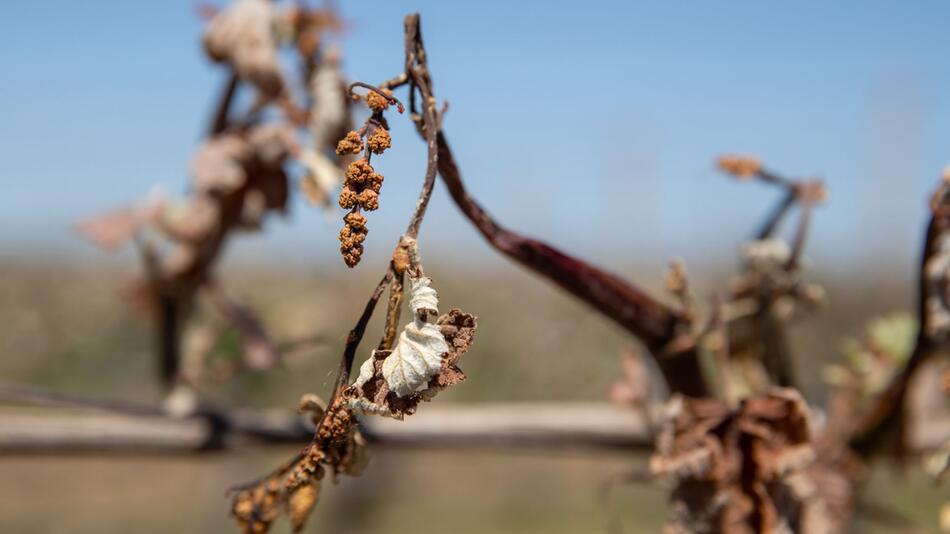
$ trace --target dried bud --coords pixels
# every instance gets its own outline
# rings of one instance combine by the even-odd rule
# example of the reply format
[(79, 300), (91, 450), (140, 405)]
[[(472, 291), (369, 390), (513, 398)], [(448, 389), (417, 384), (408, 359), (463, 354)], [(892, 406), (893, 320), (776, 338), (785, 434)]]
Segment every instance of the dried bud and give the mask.
[(752, 177), (761, 170), (761, 162), (756, 158), (747, 156), (733, 155), (723, 155), (718, 160), (717, 164), (720, 170), (731, 174), (740, 179), (747, 179)]
[(351, 228), (356, 231), (366, 232), (366, 217), (361, 214), (357, 212), (349, 212), (344, 218), (345, 223)]
[(348, 186), (345, 186), (341, 191), (339, 198), (339, 204), (341, 208), (346, 209), (350, 209), (356, 206), (359, 201), (359, 195)]
[(361, 152), (363, 148), (363, 144), (359, 134), (355, 131), (351, 131), (346, 134), (345, 138), (339, 141), (336, 148), (336, 154), (342, 156), (346, 154), (357, 154)]
[[(378, 113), (387, 109), (390, 104), (389, 99), (384, 97), (375, 91), (370, 90), (366, 96), (366, 103), (371, 110)], [(384, 89), (382, 91), (388, 95), (392, 94), (391, 90)]]
[(373, 211), (379, 208), (378, 198), (378, 194), (371, 189), (364, 189), (359, 195), (359, 203), (362, 208), (368, 211)]
[(398, 275), (402, 275), (408, 268), (410, 264), (410, 258), (408, 252), (404, 246), (398, 246), (393, 254), (392, 259), (393, 268)]
[(285, 82), (280, 66), (278, 55), (278, 37), (275, 31), (275, 24), (277, 17), (276, 7), (270, 2), (265, 0), (242, 0), (233, 3), (218, 13), (209, 23), (203, 39), (205, 49), (213, 61), (230, 63), (238, 75), (256, 86), (267, 96), (271, 98), (277, 97), (284, 88)]
[(362, 245), (358, 245), (354, 247), (343, 252), (343, 259), (347, 266), (351, 268), (356, 266), (360, 262), (363, 249)]
[(356, 161), (355, 161), (348, 166), (345, 173), (346, 184), (350, 186), (360, 186), (370, 179), (374, 172), (373, 168), (366, 159), (361, 159)]
[(345, 241), (349, 241), (353, 233), (352, 229), (348, 226), (343, 226), (339, 232), (338, 238), (341, 243)]
[(358, 264), (363, 252), (363, 248), (362, 244), (368, 231), (365, 226), (366, 220), (365, 216), (354, 211), (347, 214), (344, 218), (346, 225), (339, 231), (340, 250), (345, 262), (349, 267), (353, 267)]
[(371, 151), (376, 154), (382, 154), (387, 149), (391, 147), (391, 137), (389, 133), (385, 128), (379, 127), (369, 136), (367, 143)]
[(366, 231), (354, 230), (348, 226), (344, 226), (339, 233), (339, 239), (341, 243), (341, 251), (349, 249), (356, 245), (362, 244), (365, 241)]

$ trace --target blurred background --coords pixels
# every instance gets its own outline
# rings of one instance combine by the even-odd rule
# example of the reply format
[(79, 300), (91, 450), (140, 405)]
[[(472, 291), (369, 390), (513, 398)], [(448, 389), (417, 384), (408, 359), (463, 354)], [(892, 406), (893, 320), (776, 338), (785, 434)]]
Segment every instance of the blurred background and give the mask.
[[(538, 236), (661, 295), (662, 272), (672, 257), (684, 258), (698, 294), (725, 287), (741, 245), (780, 194), (758, 184), (739, 184), (714, 170), (714, 158), (724, 152), (751, 153), (787, 176), (825, 178), (831, 200), (816, 213), (807, 249), (813, 279), (825, 285), (832, 306), (794, 331), (798, 367), (812, 400), (821, 401), (820, 364), (837, 359), (841, 340), (859, 334), (868, 318), (911, 308), (928, 195), (949, 158), (945, 151), (950, 132), (950, 6), (944, 2), (655, 3), (623, 2), (339, 2), (347, 28), (340, 42), (349, 79), (378, 83), (401, 70), (403, 15), (419, 10), (437, 95), (450, 103), (444, 126), (471, 192), (498, 220), (529, 235)], [(141, 271), (133, 251), (104, 255), (70, 229), (77, 220), (140, 198), (152, 189), (181, 194), (225, 73), (200, 51), (201, 21), (196, 2), (49, 1), (6, 3), (0, 15), (0, 378), (69, 392), (153, 402), (161, 397), (154, 381), (147, 324), (128, 312), (119, 289)], [(603, 492), (609, 478), (643, 464), (644, 458), (610, 455), (384, 451), (376, 454), (367, 475), (326, 489), (308, 532), (413, 532), (421, 523), (456, 532), (654, 532), (664, 519), (665, 489), (634, 485)], [(242, 406), (293, 408), (302, 392), (328, 393), (343, 339), (385, 263), (411, 209), (425, 168), (425, 148), (406, 120), (392, 120), (394, 146), (377, 165), (388, 178), (382, 208), (373, 215), (366, 255), (357, 270), (347, 270), (337, 252), (338, 213), (315, 210), (295, 195), (288, 217), (268, 220), (266, 232), (234, 238), (219, 269), (227, 286), (258, 309), (277, 338), (319, 334), (322, 342), (273, 371), (248, 376), (205, 392), (214, 401)], [(618, 354), (633, 341), (611, 323), (494, 253), (456, 210), (439, 182), (419, 242), (443, 301), (480, 315), (479, 339), (464, 365), (469, 379), (439, 402), (605, 400), (607, 386), (620, 374)], [(140, 458), (132, 457), (0, 458), (0, 526), (4, 532), (228, 532), (224, 488), (274, 467), (293, 449), (275, 448), (222, 455)], [(871, 489), (920, 525), (932, 525), (941, 498), (916, 479), (885, 472), (875, 474)]]

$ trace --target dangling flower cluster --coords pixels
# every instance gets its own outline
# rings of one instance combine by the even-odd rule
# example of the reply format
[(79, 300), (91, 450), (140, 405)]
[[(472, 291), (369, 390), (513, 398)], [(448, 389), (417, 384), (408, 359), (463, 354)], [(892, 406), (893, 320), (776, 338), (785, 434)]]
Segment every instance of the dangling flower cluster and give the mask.
[[(340, 192), (339, 201), (340, 207), (351, 211), (344, 217), (345, 226), (341, 230), (339, 236), (341, 253), (347, 266), (354, 267), (359, 263), (363, 252), (363, 242), (368, 231), (366, 227), (366, 219), (360, 210), (373, 211), (379, 208), (379, 194), (384, 178), (382, 174), (377, 173), (370, 163), (371, 154), (381, 154), (391, 146), (391, 137), (382, 113), (389, 105), (389, 100), (376, 92), (371, 90), (366, 97), (366, 103), (374, 113), (360, 131), (350, 131), (337, 145), (336, 151), (338, 155), (359, 154), (365, 150), (364, 157), (353, 162), (346, 168), (344, 186)], [(364, 147), (363, 136), (367, 136)]]

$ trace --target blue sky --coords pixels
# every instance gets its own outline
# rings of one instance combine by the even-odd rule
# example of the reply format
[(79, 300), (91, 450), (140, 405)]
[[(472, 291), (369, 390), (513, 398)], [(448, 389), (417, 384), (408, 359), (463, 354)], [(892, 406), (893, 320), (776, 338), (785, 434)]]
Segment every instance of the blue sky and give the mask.
[[(397, 73), (402, 59), (402, 16), (420, 10), (438, 97), (451, 102), (445, 126), (471, 190), (498, 218), (515, 227), (617, 268), (636, 263), (658, 268), (674, 255), (692, 262), (731, 257), (735, 248), (776, 195), (762, 186), (732, 183), (713, 170), (712, 161), (721, 152), (757, 153), (770, 167), (794, 175), (823, 175), (828, 181), (832, 201), (818, 213), (810, 255), (830, 270), (846, 271), (855, 261), (884, 258), (900, 269), (915, 262), (926, 198), (950, 156), (950, 3), (942, 2), (529, 2), (340, 2), (352, 27), (343, 40), (348, 76), (376, 83)], [(0, 257), (47, 250), (88, 251), (67, 229), (78, 218), (140, 197), (157, 185), (179, 193), (187, 182), (187, 165), (205, 127), (211, 103), (224, 74), (199, 53), (201, 25), (192, 1), (6, 2), (0, 9)], [(424, 146), (403, 122), (396, 120), (394, 147), (376, 166), (387, 176), (380, 211), (371, 215), (369, 249), (387, 254), (411, 209), (424, 169)], [(287, 221), (271, 221), (266, 236), (247, 237), (237, 254), (336, 259), (336, 221), (297, 203)], [(439, 189), (422, 237), (443, 255), (480, 258), (490, 254)]]

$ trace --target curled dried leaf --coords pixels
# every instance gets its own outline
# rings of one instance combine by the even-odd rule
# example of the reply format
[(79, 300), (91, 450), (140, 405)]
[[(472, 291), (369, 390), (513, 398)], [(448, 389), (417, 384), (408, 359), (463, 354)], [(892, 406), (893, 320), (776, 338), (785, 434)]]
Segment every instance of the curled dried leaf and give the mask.
[(77, 231), (101, 248), (110, 251), (117, 249), (146, 227), (152, 224), (161, 216), (166, 204), (165, 199), (158, 195), (153, 195), (140, 204), (110, 212), (81, 221), (75, 225)]
[(340, 168), (332, 161), (321, 153), (310, 150), (302, 150), (297, 157), (306, 170), (306, 174), (302, 177), (301, 186), (308, 199), (312, 204), (325, 208), (329, 206), (333, 192), (342, 181), (343, 174)]
[(302, 396), (298, 402), (298, 412), (302, 414), (307, 414), (314, 423), (315, 425), (321, 419), (325, 411), (326, 403), (318, 396), (311, 393), (307, 393)]
[(191, 163), (191, 169), (194, 191), (202, 193), (215, 193), (228, 194), (242, 187), (248, 181), (244, 163), (250, 158), (253, 150), (246, 140), (235, 134), (223, 134), (206, 141), (196, 152)]
[(776, 389), (764, 395), (747, 399), (735, 410), (714, 399), (677, 398), (671, 403), (668, 416), (657, 439), (657, 451), (651, 460), (651, 472), (672, 479), (676, 485), (673, 494), (673, 515), (668, 529), (673, 532), (810, 532), (813, 524), (829, 522), (823, 499), (818, 496), (818, 484), (810, 469), (815, 456), (808, 427), (808, 408), (795, 390)]
[(383, 376), (390, 388), (396, 395), (401, 397), (424, 390), (428, 387), (429, 380), (441, 371), (442, 354), (449, 352), (449, 348), (439, 328), (435, 325), (416, 320), (406, 325), (399, 337), (398, 341), (391, 354), (383, 363), (382, 371)]
[(346, 84), (340, 69), (339, 52), (330, 48), (324, 55), (310, 82), (310, 91), (313, 103), (313, 108), (310, 117), (309, 127), (313, 143), (313, 149), (319, 153), (332, 149), (339, 138), (350, 126), (350, 101), (346, 95)]
[(208, 25), (203, 41), (209, 57), (216, 61), (229, 63), (240, 77), (254, 84), (261, 92), (269, 97), (276, 97), (284, 89), (284, 81), (279, 62), (275, 29), (277, 18), (276, 8), (273, 3), (267, 0), (237, 0), (231, 5), (217, 13)]
[(379, 415), (401, 419), (406, 415), (414, 413), (419, 402), (431, 400), (442, 389), (457, 384), (465, 379), (465, 375), (458, 367), (458, 362), (472, 345), (477, 324), (477, 317), (457, 309), (453, 309), (435, 322), (444, 339), (448, 350), (441, 355), (438, 373), (430, 378), (425, 388), (401, 397), (392, 391), (383, 373), (383, 365), (391, 356), (392, 352), (377, 350), (361, 365), (359, 376), (349, 389), (346, 396), (348, 404), (355, 412), (367, 414)]
[(214, 200), (204, 195), (198, 195), (181, 202), (167, 204), (158, 220), (158, 224), (167, 235), (173, 239), (198, 242), (203, 240), (219, 228), (220, 208)]
[(281, 166), (290, 155), (299, 152), (300, 148), (297, 142), (294, 128), (291, 124), (284, 122), (265, 123), (254, 128), (248, 133), (248, 141), (253, 150), (256, 160), (265, 166), (272, 168)]
[(432, 314), (434, 315), (438, 313), (438, 299), (436, 290), (431, 287), (431, 279), (427, 277), (424, 276), (410, 279), (411, 284), (410, 299), (410, 307), (413, 313), (424, 318), (426, 314)]
[(242, 532), (250, 534), (263, 534), (269, 531), (271, 524), (279, 517), (281, 503), (283, 499), (282, 488), (279, 480), (275, 478), (270, 478), (253, 487), (240, 491), (232, 500), (231, 512), (241, 528)]
[(320, 480), (315, 480), (316, 481), (303, 485), (292, 492), (287, 501), (287, 512), (291, 522), (292, 528), (295, 533), (301, 532), (305, 523), (318, 501), (320, 489)]

